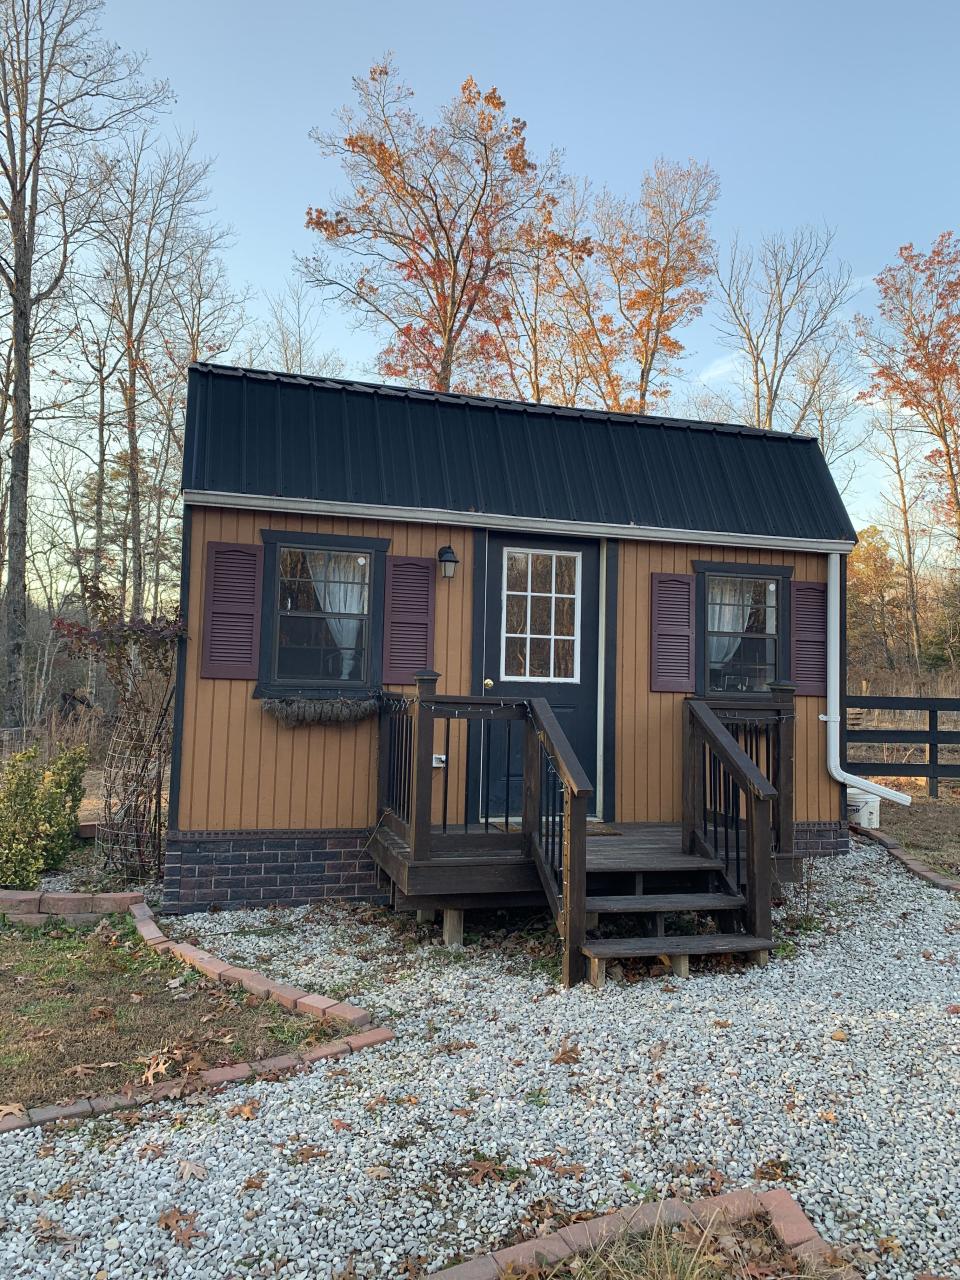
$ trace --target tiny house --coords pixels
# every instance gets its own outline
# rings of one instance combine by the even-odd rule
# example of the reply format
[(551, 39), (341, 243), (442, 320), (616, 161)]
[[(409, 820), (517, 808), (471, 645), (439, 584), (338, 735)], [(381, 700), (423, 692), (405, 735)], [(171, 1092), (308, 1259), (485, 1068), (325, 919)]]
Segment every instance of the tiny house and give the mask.
[[(668, 954), (682, 972), (689, 954), (729, 950), (763, 957), (769, 946), (770, 881), (807, 855), (841, 853), (847, 846), (842, 772), (831, 757), (829, 689), (841, 687), (843, 570), (855, 533), (816, 440), (734, 425), (623, 415), (200, 364), (190, 369), (185, 447), (182, 610), (187, 624), (179, 655), (165, 891), (172, 912), (359, 896), (444, 916), (446, 936), (456, 940), (465, 909), (513, 904), (550, 906), (563, 937), (566, 981), (601, 977), (609, 956)], [(670, 933), (677, 913), (708, 921), (702, 931)]]

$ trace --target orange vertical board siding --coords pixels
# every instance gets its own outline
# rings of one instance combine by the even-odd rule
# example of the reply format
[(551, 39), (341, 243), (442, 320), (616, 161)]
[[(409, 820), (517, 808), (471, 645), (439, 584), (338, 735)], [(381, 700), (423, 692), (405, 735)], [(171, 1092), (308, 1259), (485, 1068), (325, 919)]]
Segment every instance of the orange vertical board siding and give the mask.
[[(629, 541), (621, 543), (617, 617), (616, 704), (616, 820), (627, 822), (678, 822), (681, 816), (682, 754), (681, 694), (650, 691), (650, 574), (661, 571), (693, 573), (693, 560), (741, 563), (792, 565), (797, 579), (826, 581), (826, 556), (772, 550)], [(838, 820), (840, 816), (840, 786), (826, 773), (826, 727), (818, 717), (825, 712), (825, 699), (803, 697), (796, 699), (795, 816), (797, 821)]]
[[(377, 736), (375, 719), (355, 725), (284, 728), (253, 697), (254, 681), (200, 679), (199, 657), (207, 541), (258, 542), (261, 528), (390, 538), (389, 553), (434, 556), (441, 545), (452, 544), (461, 562), (454, 580), (438, 580), (434, 664), (441, 674), (440, 691), (470, 692), (473, 534), (468, 530), (435, 525), (196, 507), (192, 513), (190, 571), (180, 768), (181, 774), (179, 829), (186, 831), (350, 829), (367, 827), (375, 821)], [(451, 797), (462, 796), (466, 755), (456, 731), (452, 734), (449, 789)], [(462, 803), (450, 808), (462, 818)]]

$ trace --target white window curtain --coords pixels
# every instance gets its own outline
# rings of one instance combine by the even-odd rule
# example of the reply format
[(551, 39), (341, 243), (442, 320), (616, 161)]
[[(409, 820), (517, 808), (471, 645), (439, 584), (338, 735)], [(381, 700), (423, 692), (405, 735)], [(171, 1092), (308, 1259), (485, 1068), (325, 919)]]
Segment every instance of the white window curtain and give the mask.
[[(714, 579), (710, 584), (710, 599), (708, 605), (708, 631), (744, 632), (749, 619), (753, 582), (731, 577)], [(739, 635), (710, 635), (708, 639), (708, 658), (711, 666), (725, 666), (734, 655), (740, 643)]]
[(363, 591), (366, 581), (366, 564), (360, 564), (356, 553), (308, 552), (305, 556), (318, 602), (324, 613), (334, 642), (340, 650), (340, 679), (345, 680), (351, 677), (356, 660), (356, 647), (361, 625), (360, 618), (330, 616), (341, 614), (359, 614), (363, 612)]

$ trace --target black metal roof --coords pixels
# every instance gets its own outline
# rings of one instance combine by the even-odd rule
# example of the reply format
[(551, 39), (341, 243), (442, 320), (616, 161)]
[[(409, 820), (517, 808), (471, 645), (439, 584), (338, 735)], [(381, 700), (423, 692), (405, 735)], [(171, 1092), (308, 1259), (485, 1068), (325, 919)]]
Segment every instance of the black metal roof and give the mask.
[(575, 522), (587, 525), (620, 525), (823, 541), (855, 541), (855, 533), (816, 439), (741, 426), (539, 405), (326, 378), (293, 375), (198, 363), (189, 370), (183, 489), (241, 494)]

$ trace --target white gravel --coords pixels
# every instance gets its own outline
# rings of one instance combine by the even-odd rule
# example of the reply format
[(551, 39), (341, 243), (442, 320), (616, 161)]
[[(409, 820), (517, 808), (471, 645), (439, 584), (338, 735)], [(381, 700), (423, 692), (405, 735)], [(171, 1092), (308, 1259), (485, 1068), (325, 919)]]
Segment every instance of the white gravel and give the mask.
[[(543, 942), (512, 949), (494, 939), (451, 953), (437, 945), (436, 931), (414, 931), (371, 909), (226, 913), (190, 918), (189, 926), (211, 949), (303, 985), (349, 995), (396, 1028), (398, 1041), (286, 1081), (235, 1087), (200, 1105), (168, 1104), (144, 1109), (138, 1122), (88, 1121), (71, 1131), (34, 1130), (0, 1137), (0, 1276), (62, 1279), (332, 1277), (352, 1259), (359, 1277), (405, 1276), (408, 1257), (433, 1270), (511, 1237), (525, 1224), (550, 1224), (551, 1210), (600, 1210), (652, 1194), (697, 1192), (715, 1169), (734, 1185), (787, 1185), (830, 1241), (859, 1251), (866, 1275), (904, 1280), (924, 1271), (959, 1277), (960, 1017), (948, 1010), (960, 1001), (960, 903), (910, 877), (877, 848), (865, 846), (843, 860), (822, 864), (821, 929), (796, 937), (796, 954), (761, 969), (697, 971), (688, 983), (666, 978), (564, 992), (556, 987)], [(199, 1237), (187, 1249), (156, 1223), (171, 1206), (195, 1214)], [(251, 1096), (262, 1102), (256, 1119), (228, 1118), (228, 1107)], [(579, 1048), (579, 1061), (553, 1062), (563, 1041)], [(182, 1159), (204, 1166), (206, 1177), (181, 1178)], [(164, 1147), (153, 1159), (138, 1155), (149, 1142)]]

